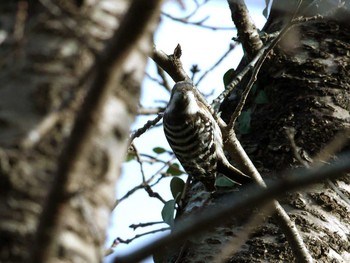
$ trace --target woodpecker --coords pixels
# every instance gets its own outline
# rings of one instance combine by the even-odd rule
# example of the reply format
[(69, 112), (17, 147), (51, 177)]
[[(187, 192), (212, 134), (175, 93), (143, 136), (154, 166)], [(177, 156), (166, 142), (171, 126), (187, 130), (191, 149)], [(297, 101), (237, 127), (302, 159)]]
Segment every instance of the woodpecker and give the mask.
[(222, 134), (220, 128), (209, 109), (203, 102), (204, 99), (194, 85), (188, 81), (177, 82), (172, 91), (170, 100), (164, 112), (163, 121), (164, 132), (168, 142), (174, 153), (188, 174), (194, 179), (203, 183), (207, 190), (211, 191), (215, 190), (215, 178), (220, 174), (224, 175), (240, 185), (249, 182), (250, 178), (231, 165), (224, 154)]

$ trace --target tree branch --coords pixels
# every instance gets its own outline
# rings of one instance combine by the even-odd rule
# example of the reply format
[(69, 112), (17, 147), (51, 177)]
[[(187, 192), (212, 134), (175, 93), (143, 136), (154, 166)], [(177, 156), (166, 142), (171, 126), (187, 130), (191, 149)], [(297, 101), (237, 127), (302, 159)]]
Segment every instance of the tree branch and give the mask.
[(231, 11), (231, 16), (234, 23), (237, 29), (239, 38), (245, 51), (250, 58), (256, 55), (257, 52), (263, 47), (263, 43), (261, 40), (257, 29), (249, 14), (249, 12), (243, 0), (227, 0)]
[(190, 80), (189, 76), (187, 74), (183, 68), (180, 58), (182, 54), (181, 47), (179, 43), (174, 50), (174, 52), (172, 55), (168, 55), (163, 52), (164, 51), (158, 50), (154, 46), (152, 54), (151, 58), (154, 60), (155, 64), (156, 63), (169, 74), (172, 79), (176, 82), (182, 81), (185, 80)]
[[(312, 258), (307, 249), (294, 223), (290, 218), (286, 212), (277, 200), (272, 200), (272, 204), (274, 209), (274, 215), (277, 223), (286, 237), (295, 257), (298, 262), (313, 262)], [(231, 130), (227, 140), (226, 140), (224, 144), (226, 149), (234, 159), (238, 163), (242, 165), (243, 172), (252, 177), (259, 187), (266, 189), (266, 184), (258, 171), (250, 159), (241, 145), (234, 132), (234, 130)]]
[(135, 138), (139, 137), (144, 133), (150, 128), (155, 125), (160, 121), (163, 116), (163, 113), (158, 113), (157, 117), (156, 117), (152, 120), (147, 121), (145, 125), (137, 130), (132, 134), (130, 138), (130, 142), (132, 142)]
[[(225, 99), (242, 80), (245, 75), (251, 70), (258, 67), (257, 64), (263, 62), (266, 58), (268, 54), (276, 45), (287, 32), (294, 26), (300, 23), (316, 20), (322, 18), (321, 16), (316, 16), (312, 17), (301, 17), (291, 20), (288, 25), (284, 27), (281, 31), (268, 35), (269, 38), (274, 37), (271, 41), (259, 50), (258, 52), (248, 65), (245, 66), (225, 88), (225, 90), (212, 102), (212, 106), (216, 112), (219, 110), (220, 103)], [(254, 73), (249, 81), (253, 83), (246, 86), (248, 87), (254, 83), (255, 80)], [(255, 74), (258, 74), (258, 69)], [(247, 91), (247, 96), (249, 93)], [(259, 68), (260, 69), (261, 65)]]
[(190, 236), (205, 232), (222, 223), (224, 218), (228, 220), (241, 213), (239, 212), (249, 207), (260, 207), (273, 199), (282, 196), (287, 192), (296, 190), (332, 177), (334, 179), (342, 176), (346, 173), (350, 173), (350, 152), (348, 152), (329, 164), (324, 166), (312, 169), (299, 169), (288, 175), (284, 176), (279, 180), (270, 184), (268, 188), (263, 189), (258, 186), (252, 186), (245, 190), (246, 194), (244, 197), (236, 198), (234, 194), (225, 196), (222, 201), (219, 201), (221, 207), (215, 206), (211, 206), (205, 209), (199, 214), (193, 215), (181, 221), (179, 221), (172, 233), (157, 240), (150, 244), (145, 246), (137, 251), (125, 256), (119, 257), (115, 257), (113, 262), (118, 263), (130, 263), (137, 262), (165, 247), (177, 245), (185, 240)]
[[(128, 244), (138, 238), (148, 235), (160, 232), (171, 230), (171, 228), (169, 227), (163, 227), (165, 228), (161, 228), (153, 230), (139, 234), (135, 235), (133, 238), (127, 239), (125, 240), (118, 237), (116, 240), (120, 243)], [(112, 242), (114, 243), (117, 241)], [(163, 221), (162, 223), (164, 223)]]
[(232, 43), (234, 44), (230, 44), (228, 50), (219, 58), (217, 62), (202, 74), (199, 78), (196, 83), (196, 87), (206, 76), (206, 75), (215, 69), (229, 54), (232, 51), (237, 47), (236, 43)]

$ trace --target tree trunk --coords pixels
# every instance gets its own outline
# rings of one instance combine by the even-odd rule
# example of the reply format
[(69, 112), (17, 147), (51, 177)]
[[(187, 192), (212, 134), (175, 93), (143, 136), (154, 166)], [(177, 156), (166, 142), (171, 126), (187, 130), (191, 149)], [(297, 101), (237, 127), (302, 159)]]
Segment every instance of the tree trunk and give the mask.
[[(85, 103), (84, 99), (98, 72), (93, 66), (100, 62), (95, 59), (105, 47), (117, 27), (123, 20), (131, 1), (76, 1), (77, 5), (72, 1), (1, 1), (0, 6), (1, 31), (0, 52), (1, 60), (0, 117), (0, 262), (24, 262), (37, 257), (32, 255), (36, 249), (42, 262), (101, 262), (108, 220), (114, 201), (115, 194), (114, 189), (128, 144), (129, 127), (133, 120), (138, 102), (147, 56), (151, 49), (151, 35), (158, 20), (156, 11), (145, 30), (130, 47), (131, 51), (122, 62), (103, 72), (107, 78), (114, 68), (113, 80), (106, 84), (112, 92), (107, 94), (101, 112), (93, 112), (92, 116), (86, 116), (78, 110)], [(37, 238), (38, 224), (45, 227), (45, 222), (39, 222), (39, 218), (47, 202), (49, 191), (53, 189), (52, 183), (61, 175), (57, 172), (68, 142), (79, 113), (81, 119), (87, 118), (86, 124), (94, 127), (81, 154), (78, 150), (79, 157), (73, 171), (69, 171), (67, 183), (58, 188), (64, 197), (58, 204), (58, 214), (48, 216), (55, 219), (54, 231), (48, 233), (49, 246)]]
[[(289, 31), (263, 65), (258, 76), (257, 89), (251, 96), (244, 109), (251, 111), (251, 127), (248, 133), (240, 136), (240, 140), (253, 162), (265, 179), (277, 179), (288, 169), (302, 165), (293, 151), (297, 150), (301, 158), (307, 163), (316, 155), (345, 128), (349, 128), (350, 92), (350, 59), (349, 55), (350, 41), (349, 12), (348, 6), (339, 7), (321, 2), (317, 8), (303, 4), (298, 15), (312, 16), (319, 14), (329, 15), (322, 18), (299, 24)], [(350, 262), (350, 207), (349, 202), (350, 190), (350, 180), (347, 176), (342, 179), (322, 182), (300, 191), (286, 194), (280, 202), (296, 225), (313, 259), (318, 262)], [(268, 218), (253, 231), (248, 239), (238, 252), (225, 258), (225, 262), (292, 262), (294, 259), (287, 242), (274, 219)], [(242, 212), (240, 218), (225, 226), (219, 227), (197, 239), (191, 239), (182, 248), (181, 262), (207, 262), (220, 256), (226, 243), (242, 231), (245, 231), (244, 225), (250, 217)], [(266, 32), (271, 33), (282, 29), (290, 19), (295, 9), (296, 1), (282, 1), (273, 2), (273, 9), (265, 28)], [(236, 101), (226, 101), (222, 116), (228, 118), (233, 111)], [(262, 90), (267, 94), (268, 101), (262, 104), (256, 103), (255, 96)], [(297, 147), (293, 149), (291, 142), (285, 132), (290, 129), (295, 131), (295, 142)], [(189, 201), (188, 207), (193, 207), (198, 200)], [(179, 253), (170, 260), (174, 263), (174, 258), (178, 259)]]

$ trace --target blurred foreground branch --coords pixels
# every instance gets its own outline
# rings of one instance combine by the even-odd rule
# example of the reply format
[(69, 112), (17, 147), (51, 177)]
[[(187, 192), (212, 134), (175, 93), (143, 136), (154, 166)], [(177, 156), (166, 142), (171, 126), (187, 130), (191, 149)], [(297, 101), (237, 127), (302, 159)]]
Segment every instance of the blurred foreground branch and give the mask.
[(230, 194), (222, 198), (221, 207), (212, 206), (205, 209), (199, 214), (193, 215), (177, 223), (173, 232), (170, 234), (161, 238), (133, 253), (122, 257), (115, 257), (113, 262), (118, 263), (130, 263), (137, 262), (165, 247), (173, 247), (177, 245), (195, 234), (203, 233), (222, 223), (223, 218), (228, 220), (232, 218), (248, 207), (260, 207), (275, 198), (282, 196), (287, 192), (296, 190), (303, 187), (319, 182), (328, 178), (334, 179), (343, 176), (347, 173), (350, 173), (350, 152), (347, 152), (329, 164), (312, 169), (301, 169), (295, 170), (290, 174), (277, 181), (272, 183), (266, 188), (262, 188), (258, 186), (251, 186), (244, 190), (247, 194), (243, 197), (235, 198)]
[(57, 170), (54, 176), (53, 181), (41, 213), (38, 224), (36, 235), (33, 244), (29, 261), (35, 263), (47, 262), (51, 246), (55, 241), (59, 218), (60, 210), (63, 203), (67, 202), (66, 193), (67, 185), (79, 159), (89, 143), (94, 128), (97, 121), (96, 116), (100, 115), (106, 99), (114, 86), (110, 83), (112, 73), (118, 73), (122, 72), (123, 63), (145, 31), (153, 17), (158, 14), (160, 6), (161, 0), (144, 1), (140, 0), (133, 0), (121, 24), (104, 49), (96, 59), (94, 66), (95, 75), (91, 83), (87, 94), (75, 121), (71, 133), (63, 150), (58, 159)]

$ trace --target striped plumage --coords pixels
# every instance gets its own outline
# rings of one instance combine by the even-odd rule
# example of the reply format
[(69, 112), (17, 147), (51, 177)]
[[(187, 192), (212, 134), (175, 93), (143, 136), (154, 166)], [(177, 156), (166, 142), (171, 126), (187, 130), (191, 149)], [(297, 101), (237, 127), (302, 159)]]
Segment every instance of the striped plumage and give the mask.
[(208, 109), (201, 101), (201, 95), (190, 81), (183, 81), (177, 83), (173, 88), (171, 97), (168, 105), (164, 113), (163, 121), (164, 131), (170, 146), (178, 159), (188, 174), (196, 180), (201, 181), (209, 191), (214, 190), (215, 179), (218, 173), (223, 174), (239, 184), (248, 182), (251, 179), (230, 164), (224, 154), (221, 130)]

